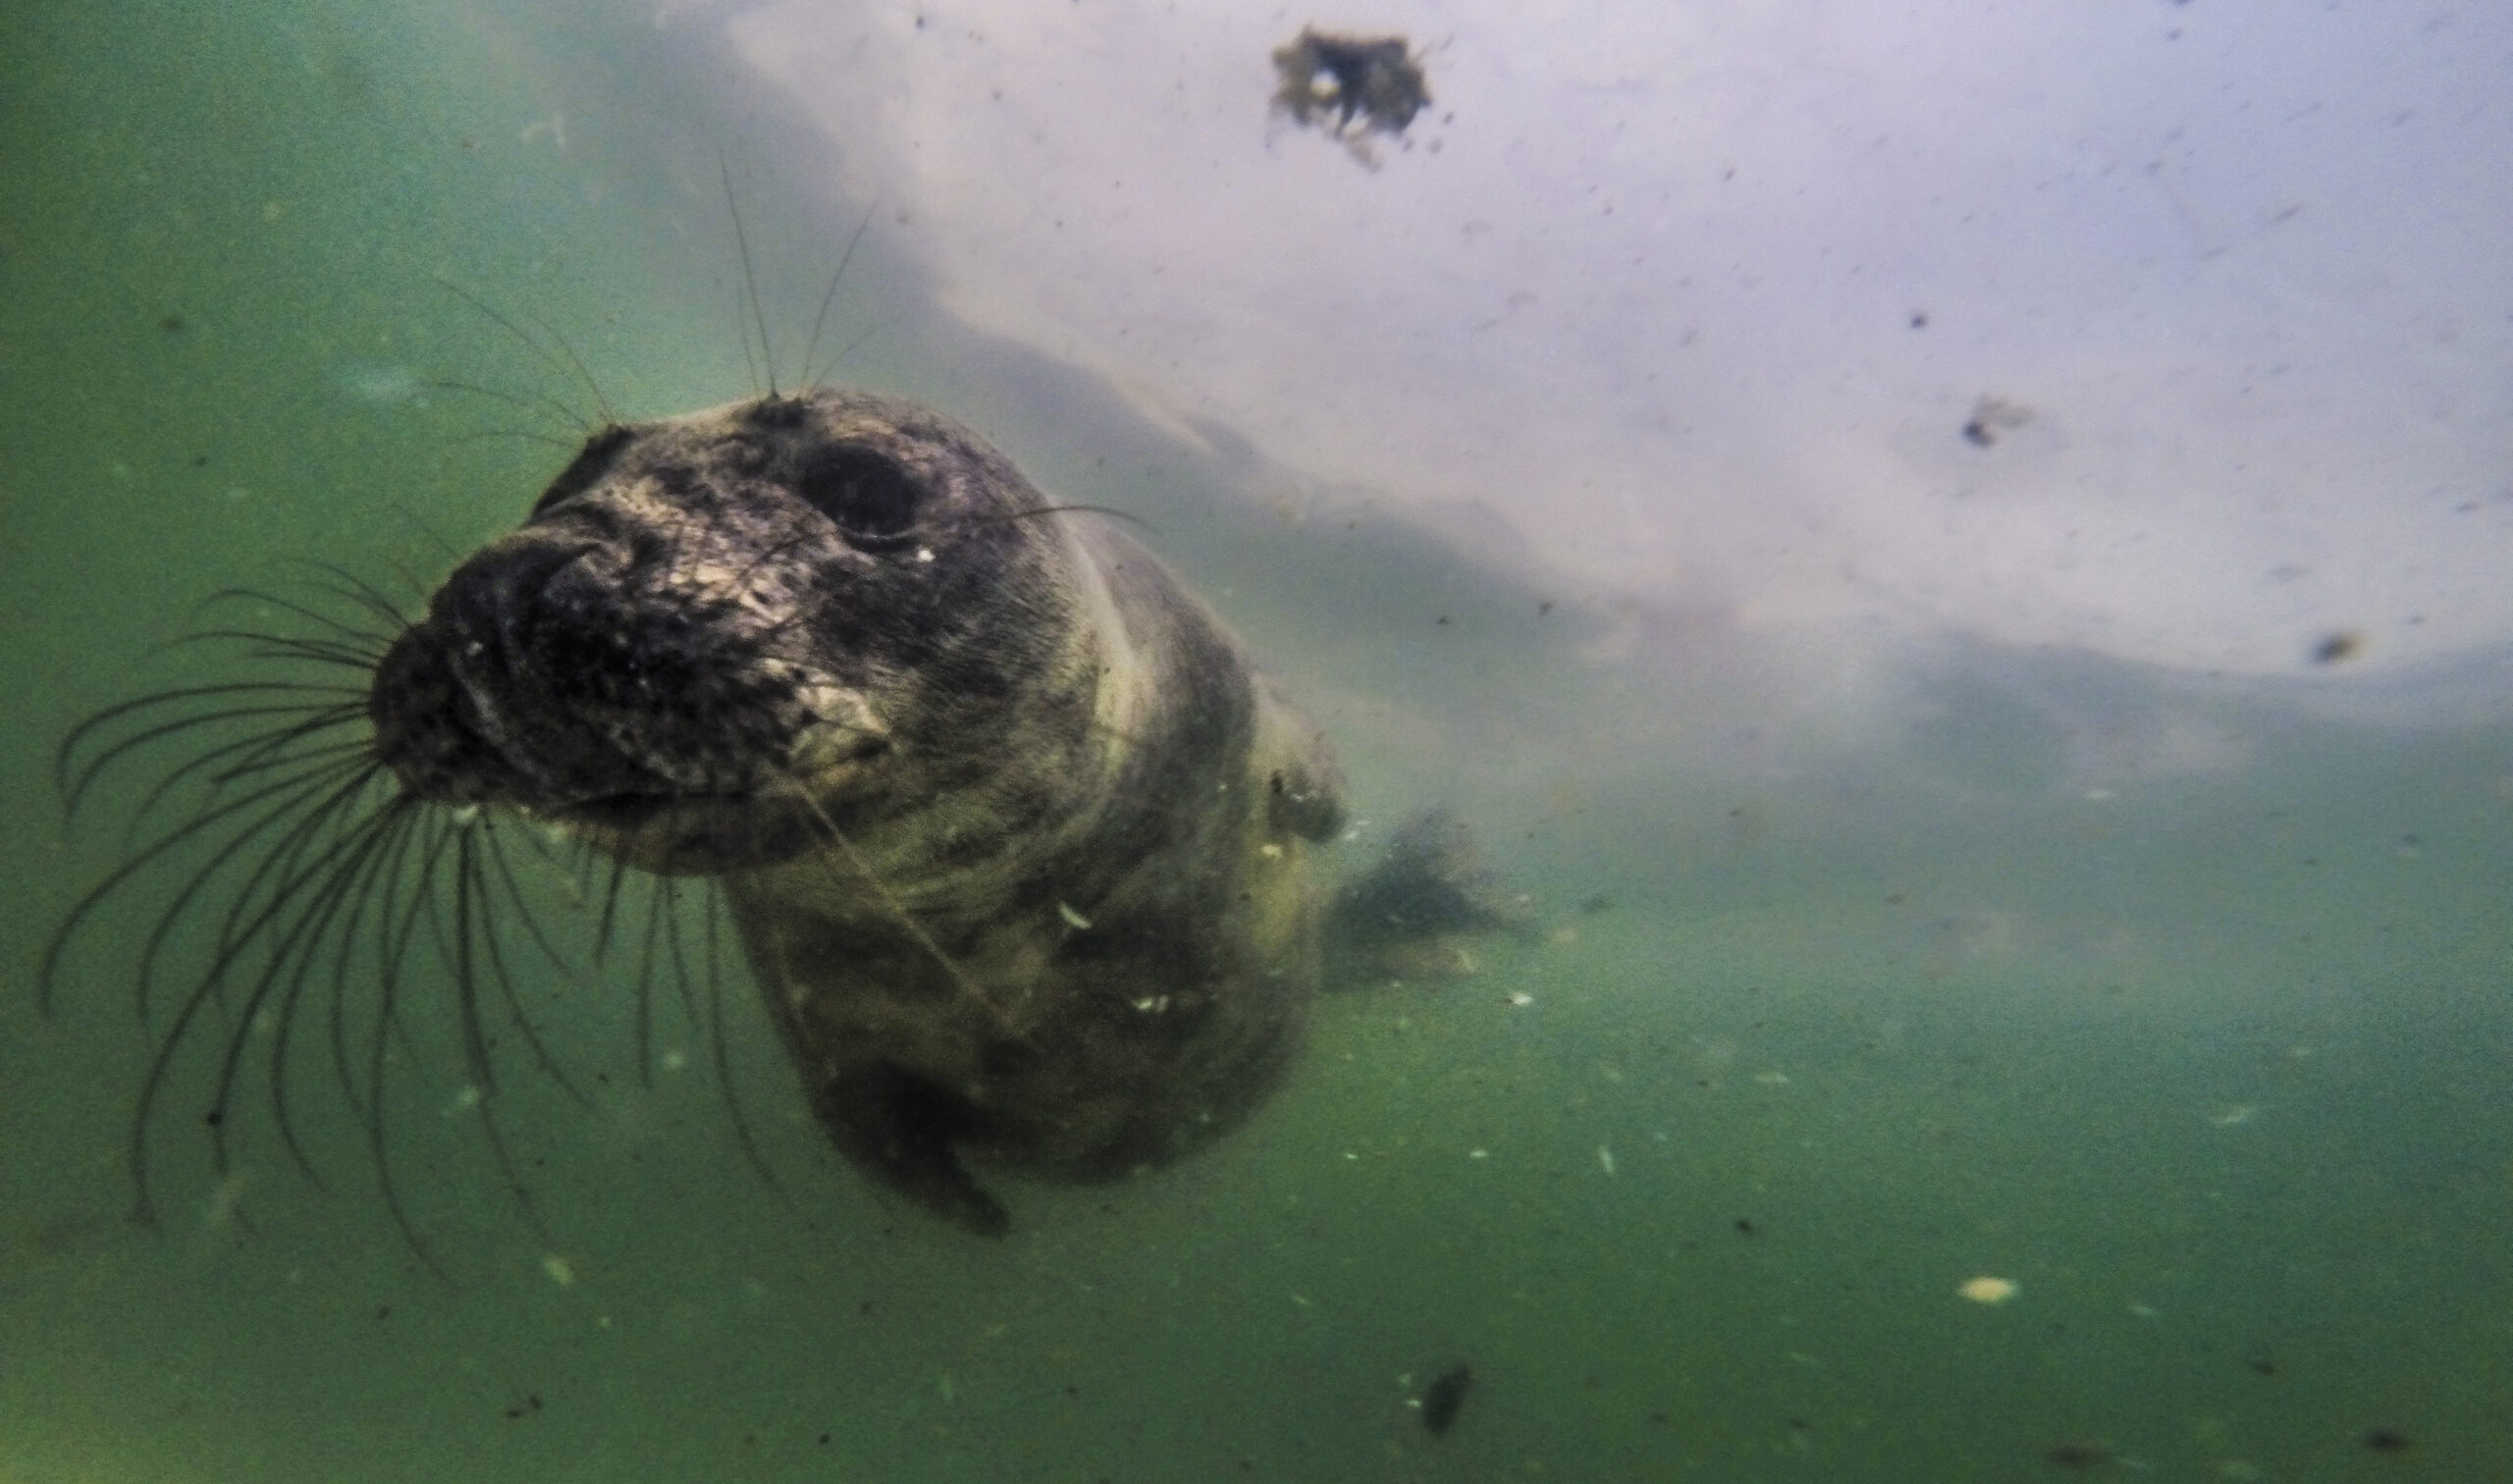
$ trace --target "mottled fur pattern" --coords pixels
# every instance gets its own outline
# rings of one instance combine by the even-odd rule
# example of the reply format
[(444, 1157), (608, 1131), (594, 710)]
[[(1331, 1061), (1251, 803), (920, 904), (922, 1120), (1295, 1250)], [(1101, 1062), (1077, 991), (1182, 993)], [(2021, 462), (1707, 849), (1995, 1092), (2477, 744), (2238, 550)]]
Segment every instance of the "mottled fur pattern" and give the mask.
[(1255, 673), (1221, 622), (1142, 548), (1095, 514), (1060, 512), (978, 437), (927, 409), (861, 393), (818, 390), (598, 432), (517, 530), (465, 560), (378, 665), (369, 700), (378, 756), (414, 797), (521, 812), (648, 872), (717, 876), (806, 1094), (835, 1146), (861, 1170), (935, 1212), (981, 1232), (1002, 1231), (1006, 1212), (960, 1161), (1060, 1180), (1099, 1180), (1169, 1160), (1237, 1123), (1273, 1088), (1293, 1054), (1318, 976), (1320, 917), (1304, 851), (1338, 828), (1342, 782), (1313, 728)]

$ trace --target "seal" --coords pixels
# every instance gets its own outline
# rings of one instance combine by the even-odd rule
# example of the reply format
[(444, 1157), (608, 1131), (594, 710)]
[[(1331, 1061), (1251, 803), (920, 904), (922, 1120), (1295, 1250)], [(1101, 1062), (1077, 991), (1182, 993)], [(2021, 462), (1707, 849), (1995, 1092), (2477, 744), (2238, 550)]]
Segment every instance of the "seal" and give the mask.
[(1239, 1125), (1284, 1079), (1320, 984), (1470, 973), (1459, 936), (1529, 927), (1474, 863), (1464, 830), (1436, 812), (1396, 832), (1387, 858), (1329, 896), (1313, 883), (1314, 845), (1337, 836), (1345, 811), (1342, 774), (1319, 735), (1199, 598), (1097, 509), (1053, 504), (974, 433), (920, 405), (818, 385), (667, 419), (600, 426), (511, 532), (463, 558), (414, 617), (352, 574), (331, 571), (315, 601), (241, 592), (269, 621), (195, 636), (241, 644), (253, 667), (110, 707), (66, 738), (57, 767), (69, 808), (131, 758), (176, 757), (135, 808), (134, 828), (191, 799), (78, 904), (52, 939), (38, 980), (48, 1010), (70, 942), (104, 902), (155, 868), (187, 874), (136, 949), (139, 1009), (176, 961), (203, 963), (159, 1037), (130, 1135), (139, 1216), (151, 1219), (149, 1127), (187, 1041), (224, 1023), (204, 1122), (221, 1179), (231, 1178), (229, 1114), (260, 1063), (283, 1145), (309, 1178), (316, 1167), (291, 1124), (293, 1047), (321, 1038), (378, 1169), (387, 1205), (414, 1249), (428, 1256), (388, 1170), (388, 1120), (406, 1112), (412, 1004), (443, 991), (461, 1032), (462, 1090), (527, 1217), (541, 1223), (493, 1114), (501, 1040), (584, 1100), (536, 1029), (542, 1002), (514, 974), (510, 923), (572, 977), (535, 917), (528, 860), (556, 839), (613, 863), (593, 953), (599, 960), (626, 880), (652, 883), (636, 1007), (641, 1068), (659, 957), (696, 1015), (673, 883), (695, 880), (708, 898), (703, 978), (720, 1080), (755, 1164), (724, 1052), (715, 922), (729, 917), (803, 1093), (837, 1151), (880, 1185), (975, 1233), (1002, 1233), (1010, 1218), (979, 1172), (1089, 1183), (1168, 1163)]
[(1049, 1179), (1092, 1182), (1165, 1163), (1239, 1123), (1283, 1077), (1319, 977), (1319, 910), (1305, 855), (1340, 828), (1342, 777), (1316, 731), (1250, 662), (1222, 622), (1144, 548), (1104, 520), (1055, 506), (979, 437), (933, 411), (862, 392), (821, 389), (597, 432), (516, 530), (465, 559), (377, 664), (368, 700), (377, 756), (412, 799), (521, 812), (647, 873), (716, 876), (803, 1089), (833, 1145), (860, 1170), (931, 1211), (978, 1232), (1004, 1231), (1008, 1217), (960, 1157)]

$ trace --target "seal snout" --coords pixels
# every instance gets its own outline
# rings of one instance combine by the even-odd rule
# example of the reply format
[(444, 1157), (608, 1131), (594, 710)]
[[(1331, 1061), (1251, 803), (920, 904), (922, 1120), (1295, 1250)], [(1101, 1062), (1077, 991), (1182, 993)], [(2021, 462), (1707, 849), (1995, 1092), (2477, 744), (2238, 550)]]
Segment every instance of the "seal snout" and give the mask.
[(637, 540), (527, 531), (491, 546), (461, 565), (434, 597), (428, 617), (401, 636), (379, 667), (370, 697), (380, 755), (414, 792), (450, 802), (504, 802), (546, 811), (606, 810), (747, 793), (757, 785), (760, 761), (783, 758), (804, 718), (791, 669), (767, 660), (728, 605), (690, 595), (661, 579), (670, 565)]

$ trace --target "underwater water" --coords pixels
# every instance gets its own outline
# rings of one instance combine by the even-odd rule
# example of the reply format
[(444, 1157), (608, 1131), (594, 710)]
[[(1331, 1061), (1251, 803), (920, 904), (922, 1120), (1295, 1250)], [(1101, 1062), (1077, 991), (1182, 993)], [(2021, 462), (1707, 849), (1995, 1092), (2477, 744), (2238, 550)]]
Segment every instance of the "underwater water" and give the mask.
[[(840, 377), (932, 401), (983, 430), (1056, 496), (1133, 511), (1336, 740), (1367, 843), (1425, 802), (1454, 806), (1543, 925), (1540, 941), (1477, 944), (1472, 975), (1328, 997), (1289, 1086), (1242, 1131), (1178, 1167), (1107, 1188), (1003, 1187), (1016, 1226), (999, 1242), (963, 1236), (879, 1195), (829, 1153), (733, 971), (720, 1080), (704, 1003), (654, 985), (643, 1037), (636, 953), (518, 966), (540, 1030), (589, 1092), (581, 1107), (505, 1044), (496, 1098), (522, 1201), (486, 1146), (442, 983), (410, 1004), (393, 1168), (422, 1253), (391, 1218), (357, 1119), (311, 1057), (292, 1095), (319, 1186), (293, 1168), (254, 1090), (223, 1175), (193, 1113), (215, 1065), (187, 1061), (153, 1135), (154, 1226), (131, 1223), (130, 1129), (166, 1007), (135, 1013), (132, 963), (182, 874), (108, 903), (39, 1014), (35, 980), (52, 930), (116, 861), (146, 774), (119, 775), (64, 829), (54, 751), (81, 716), (158, 686), (215, 682), (219, 661), (166, 642), (219, 620), (224, 589), (289, 590), (317, 558), (406, 596), (522, 514), (581, 433), (537, 400), (649, 416), (752, 395), (761, 384), (722, 178), (744, 210), (761, 303), (787, 368), (861, 208), (786, 175), (799, 123), (724, 89), (652, 87), (642, 32), (566, 17), (536, 33), (460, 9), (422, 19), (286, 3), (201, 16), (154, 7), (10, 19), (0, 34), (0, 362), (6, 891), (0, 957), (0, 1480), (1858, 1479), (2486, 1480), (2513, 1464), (2513, 729), (2493, 668), (2426, 709), (2351, 707), (2344, 665), (2282, 686), (1951, 637), (1898, 654), (1893, 671), (1706, 622), (1636, 621), (1607, 598), (1498, 568), (1362, 491), (1293, 504), (1249, 498), (1233, 450), (1189, 448), (1089, 377), (953, 324), (879, 230), (839, 286)], [(1455, 1364), (1476, 1378), (1444, 1434), (1425, 1428), (1417, 1402)], [(579, 949), (593, 910), (557, 871), (534, 882)], [(537, 46), (618, 95), (554, 98)], [(726, 1080), (769, 1175), (744, 1156)]]

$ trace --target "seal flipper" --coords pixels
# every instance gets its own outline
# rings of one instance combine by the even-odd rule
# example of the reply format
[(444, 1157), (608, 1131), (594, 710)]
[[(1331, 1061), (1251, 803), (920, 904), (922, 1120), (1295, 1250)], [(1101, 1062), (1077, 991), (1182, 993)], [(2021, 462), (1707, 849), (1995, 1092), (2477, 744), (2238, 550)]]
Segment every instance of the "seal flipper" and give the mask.
[(981, 1236), (1002, 1236), (1009, 1230), (1009, 1213), (961, 1166), (952, 1141), (977, 1130), (978, 1112), (964, 1099), (919, 1075), (882, 1061), (852, 1066), (817, 1088), (814, 1107), (836, 1149), (859, 1169), (934, 1214)]
[(1343, 988), (1392, 979), (1451, 979), (1474, 972), (1461, 938), (1497, 932), (1524, 941), (1537, 937), (1539, 928), (1521, 898), (1504, 897), (1497, 875), (1479, 861), (1468, 828), (1444, 808), (1417, 815), (1397, 830), (1383, 859), (1338, 890), (1325, 916), (1324, 934), (1329, 966), (1326, 987)]

